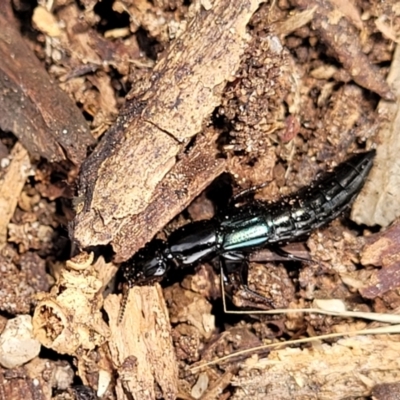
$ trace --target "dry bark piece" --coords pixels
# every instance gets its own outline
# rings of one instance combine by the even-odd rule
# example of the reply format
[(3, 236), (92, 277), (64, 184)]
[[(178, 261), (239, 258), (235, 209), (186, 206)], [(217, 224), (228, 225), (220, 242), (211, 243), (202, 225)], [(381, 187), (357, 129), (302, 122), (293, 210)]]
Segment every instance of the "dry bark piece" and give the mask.
[(10, 154), (10, 163), (0, 183), (0, 248), (5, 246), (7, 239), (7, 231), (8, 225), (13, 215), (22, 190), (27, 179), (31, 171), (31, 166), (28, 154), (24, 147), (19, 143), (17, 141)]
[[(241, 365), (242, 371), (232, 380), (232, 384), (237, 388), (235, 393), (231, 398), (236, 400), (250, 397), (255, 400), (266, 400), (273, 399), (292, 400), (294, 392), (297, 398), (317, 398), (323, 400), (337, 400), (356, 397), (369, 396), (375, 384), (391, 383), (400, 379), (400, 361), (397, 355), (400, 348), (400, 344), (396, 338), (388, 336), (360, 336), (342, 339), (333, 345), (321, 344), (305, 350), (290, 348), (274, 351), (266, 358), (258, 360), (254, 358), (248, 359), (246, 363)], [(384, 359), (384, 369), (382, 363)]]
[(400, 154), (400, 88), (399, 84), (400, 80), (400, 46), (397, 45), (393, 58), (391, 68), (387, 80), (392, 85), (396, 95), (396, 101), (392, 103), (381, 99), (377, 111), (381, 117), (376, 140), (379, 145), (377, 149), (377, 154), (374, 162), (374, 166), (364, 187), (354, 204), (351, 217), (356, 222), (360, 224), (387, 226), (400, 216), (400, 203), (398, 200), (400, 196), (400, 170), (398, 154)]
[(137, 75), (138, 69), (133, 66), (137, 63), (144, 66), (147, 59), (142, 56), (135, 35), (123, 40), (108, 40), (97, 31), (98, 20), (87, 22), (87, 13), (83, 12), (76, 2), (70, 2), (62, 7), (55, 7), (55, 17), (64, 28), (58, 41), (51, 40), (52, 54), (60, 54), (64, 56), (55, 57), (51, 60), (54, 68), (59, 68), (63, 73), (59, 80), (63, 82), (61, 87), (82, 105), (82, 109), (93, 118), (91, 122), (92, 133), (96, 138), (103, 134), (115, 120), (118, 114), (118, 105), (126, 100), (119, 96), (115, 86), (115, 82), (110, 73), (110, 67), (115, 68), (122, 75), (121, 84), (125, 82), (130, 74)]
[(155, 189), (149, 205), (145, 211), (122, 223), (121, 229), (117, 234), (113, 243), (114, 250), (118, 253), (115, 258), (116, 262), (124, 261), (140, 248), (142, 247), (175, 216), (186, 208), (196, 195), (200, 194), (211, 182), (225, 170), (225, 160), (216, 158), (217, 150), (215, 146), (216, 133), (208, 130), (204, 135), (198, 137), (193, 149), (183, 156)]
[(366, 244), (361, 253), (361, 263), (365, 266), (370, 265), (388, 267), (395, 262), (400, 261), (400, 255), (398, 250), (400, 246), (400, 221), (398, 221), (389, 228), (379, 233), (370, 236), (366, 238)]
[(82, 114), (65, 93), (54, 84), (40, 63), (21, 36), (14, 19), (9, 1), (1, 1), (0, 6), (0, 24), (3, 28), (0, 33), (0, 126), (2, 130), (14, 132), (31, 155), (44, 157), (51, 161), (61, 161), (67, 159), (79, 166), (86, 155), (86, 149), (93, 141), (89, 128)]
[[(143, 243), (132, 244), (132, 236), (126, 236), (127, 230), (124, 225), (130, 225), (130, 220), (144, 211), (154, 194), (156, 186), (174, 166), (176, 157), (183, 148), (182, 144), (201, 131), (204, 121), (219, 103), (222, 91), (227, 81), (231, 79), (237, 68), (246, 42), (246, 25), (260, 2), (256, 0), (241, 0), (230, 8), (225, 0), (218, 0), (210, 10), (197, 13), (185, 32), (173, 42), (154, 68), (151, 79), (139, 95), (127, 103), (116, 124), (106, 135), (103, 141), (85, 163), (81, 174), (79, 195), (84, 199), (84, 207), (75, 220), (73, 238), (83, 247), (102, 244), (114, 243), (116, 236), (120, 235), (117, 252), (123, 247), (129, 248), (120, 259), (127, 258), (153, 236), (157, 228), (143, 238), (139, 236)], [(121, 235), (122, 228), (126, 231)], [(175, 186), (174, 190), (181, 189)]]
[(374, 299), (377, 297), (381, 296), (387, 292), (400, 286), (400, 262), (397, 262), (388, 267), (382, 269), (373, 274), (366, 283), (364, 287), (359, 290), (361, 295), (365, 298), (370, 299)]
[(104, 348), (109, 335), (109, 329), (104, 321), (101, 309), (103, 302), (103, 290), (117, 270), (113, 264), (106, 264), (101, 257), (93, 265), (93, 254), (82, 253), (67, 262), (65, 267), (61, 270), (59, 278), (50, 293), (41, 293), (37, 295), (38, 300), (33, 319), (35, 337), (45, 346), (63, 354), (75, 355), (78, 373), (84, 384), (96, 387), (99, 397), (107, 391), (111, 381), (113, 370), (109, 358), (109, 354)]
[[(55, 3), (52, 8), (52, 14), (57, 22), (57, 26), (61, 27), (60, 36), (55, 39), (50, 36), (48, 25), (38, 27), (46, 36), (46, 50), (43, 55), (50, 66), (49, 70), (61, 82), (60, 86), (72, 98), (91, 119), (90, 124), (92, 135), (98, 138), (107, 130), (117, 117), (119, 105), (124, 104), (126, 99), (124, 95), (125, 85), (132, 75), (140, 81), (140, 77), (146, 74), (154, 62), (148, 58), (140, 49), (135, 34), (123, 39), (108, 40), (105, 34), (98, 32), (99, 14), (90, 9), (83, 10), (76, 2), (66, 2), (66, 4)], [(115, 68), (121, 76), (118, 81), (112, 72)], [(132, 14), (126, 8), (119, 12), (127, 12), (132, 18)], [(95, 0), (89, 8), (93, 8), (98, 1)], [(105, 18), (113, 18), (115, 13), (112, 13)]]
[(368, 265), (383, 266), (378, 270), (374, 270), (370, 276), (367, 282), (364, 282), (363, 286), (360, 290), (362, 297), (373, 299), (381, 296), (390, 290), (400, 286), (400, 256), (398, 250), (400, 246), (400, 223), (398, 221), (388, 229), (377, 234), (371, 236), (366, 239), (367, 243), (362, 252), (361, 257), (361, 261), (363, 265)]
[(275, 22), (273, 25), (274, 32), (279, 36), (286, 36), (298, 29), (306, 25), (312, 21), (314, 13), (317, 7), (315, 4), (314, 7), (310, 7), (302, 11), (295, 12), (283, 21)]
[(332, 51), (352, 77), (357, 84), (380, 95), (383, 99), (394, 101), (395, 97), (388, 84), (380, 74), (377, 68), (370, 62), (368, 58), (362, 51), (362, 46), (355, 28), (341, 9), (337, 8), (335, 1), (323, 0), (292, 0), (293, 4), (301, 8), (313, 8), (317, 6), (314, 12), (314, 17), (312, 21), (312, 28), (317, 31), (320, 38)]
[[(130, 290), (124, 317), (120, 325), (116, 324), (119, 313), (120, 301), (119, 296), (109, 295), (105, 301), (104, 307), (110, 318), (111, 336), (109, 342), (109, 346), (114, 366), (118, 369), (119, 375), (116, 386), (117, 399), (137, 398), (145, 400), (154, 398), (175, 399), (178, 392), (178, 370), (171, 338), (171, 328), (166, 307), (162, 295), (160, 285), (141, 287), (136, 287)], [(124, 394), (127, 390), (130, 396)]]

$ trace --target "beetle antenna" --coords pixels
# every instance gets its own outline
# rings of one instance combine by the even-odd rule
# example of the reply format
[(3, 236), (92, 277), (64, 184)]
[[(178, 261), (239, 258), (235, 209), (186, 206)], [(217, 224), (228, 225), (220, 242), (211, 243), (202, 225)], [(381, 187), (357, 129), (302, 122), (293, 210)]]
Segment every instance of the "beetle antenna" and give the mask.
[(127, 285), (125, 285), (123, 292), (123, 294), (120, 307), (117, 323), (117, 325), (120, 325), (122, 323), (123, 317), (124, 317), (128, 301), (131, 286)]

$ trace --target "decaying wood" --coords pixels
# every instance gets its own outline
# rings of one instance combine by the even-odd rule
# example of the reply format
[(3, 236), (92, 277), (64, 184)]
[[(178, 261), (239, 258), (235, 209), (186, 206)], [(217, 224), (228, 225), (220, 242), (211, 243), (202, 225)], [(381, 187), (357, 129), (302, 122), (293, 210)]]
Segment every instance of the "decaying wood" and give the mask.
[(93, 254), (82, 253), (69, 261), (62, 267), (59, 278), (49, 293), (37, 293), (38, 303), (35, 310), (32, 322), (35, 336), (43, 346), (54, 350), (61, 354), (67, 354), (73, 356), (81, 379), (84, 384), (96, 389), (100, 397), (108, 390), (114, 373), (114, 369), (106, 343), (110, 335), (110, 329), (104, 321), (101, 310), (103, 303), (103, 290), (117, 270), (113, 264), (105, 263), (101, 257), (93, 264)]
[(8, 225), (14, 213), (17, 203), (26, 180), (29, 175), (31, 166), (28, 154), (27, 152), (20, 143), (16, 143), (10, 154), (10, 164), (3, 178), (0, 182), (0, 248), (6, 244), (7, 238), (7, 233)]
[(387, 79), (396, 95), (396, 102), (390, 102), (381, 99), (378, 108), (378, 112), (382, 117), (377, 136), (378, 147), (374, 166), (364, 187), (361, 193), (357, 198), (352, 210), (352, 219), (360, 224), (387, 226), (400, 216), (400, 202), (398, 201), (400, 194), (400, 165), (398, 156), (400, 151), (400, 91), (399, 87), (400, 77), (400, 47), (398, 44), (394, 54), (390, 71)]
[(105, 343), (109, 335), (109, 330), (100, 311), (103, 301), (102, 292), (117, 269), (111, 264), (106, 264), (101, 257), (93, 264), (93, 254), (83, 253), (68, 261), (65, 267), (61, 270), (60, 277), (49, 293), (41, 293), (37, 294), (38, 302), (34, 314), (32, 323), (35, 336), (43, 345), (62, 354), (77, 355), (83, 350), (90, 351)]
[(376, 384), (396, 382), (400, 379), (400, 362), (397, 355), (400, 350), (400, 343), (396, 337), (386, 336), (357, 336), (357, 337), (342, 339), (333, 345), (325, 344), (316, 345), (309, 349), (301, 349), (290, 348), (274, 351), (265, 359), (249, 359), (240, 374), (234, 378), (232, 384), (238, 388), (231, 398), (236, 399), (251, 398), (255, 400), (260, 399), (307, 399), (336, 400), (361, 396), (368, 396)]
[[(219, 175), (225, 170), (225, 160), (216, 158), (215, 140), (216, 136), (214, 131), (208, 131), (203, 136), (199, 137), (194, 147), (178, 161), (162, 182), (157, 186), (151, 199), (151, 203), (144, 212), (132, 217), (127, 224), (123, 224), (113, 243), (113, 247), (117, 254), (115, 262), (123, 261), (130, 257), (133, 249), (141, 248), (154, 234), (162, 229), (168, 221), (185, 209), (196, 196), (200, 193)], [(135, 238), (127, 245), (127, 238)]]
[[(171, 338), (171, 327), (161, 288), (157, 285), (152, 287), (135, 288), (130, 291), (123, 321), (118, 326), (117, 317), (119, 313), (120, 301), (119, 296), (109, 295), (105, 301), (104, 307), (110, 318), (111, 335), (109, 343), (112, 358), (119, 375), (116, 387), (117, 398), (121, 400), (131, 398), (149, 400), (160, 397), (160, 393), (156, 396), (157, 391), (161, 391), (161, 399), (175, 399), (178, 392), (178, 370)], [(131, 395), (125, 395), (126, 392)]]
[[(80, 181), (79, 195), (85, 203), (74, 223), (72, 237), (83, 247), (111, 243), (119, 252), (124, 247), (124, 252), (120, 259), (126, 259), (154, 235), (158, 228), (146, 229), (138, 241), (126, 233), (133, 229), (126, 225), (137, 224), (136, 216), (146, 212), (146, 208), (155, 194), (155, 187), (175, 165), (176, 157), (192, 137), (201, 131), (206, 119), (220, 102), (220, 95), (227, 81), (233, 78), (246, 42), (246, 25), (260, 1), (255, 0), (241, 0), (231, 7), (227, 1), (219, 0), (208, 11), (201, 10), (188, 25), (187, 30), (175, 40), (156, 65), (146, 88), (129, 102), (114, 126), (106, 135), (103, 141), (84, 164)], [(175, 185), (171, 190), (187, 190), (193, 196), (201, 192), (202, 187), (183, 188)], [(156, 227), (163, 226), (172, 216), (160, 214)], [(175, 206), (175, 213), (182, 209), (187, 202), (181, 202), (180, 206)], [(208, 173), (213, 178), (217, 175), (209, 168)]]
[(0, 34), (0, 126), (2, 130), (14, 132), (31, 156), (41, 156), (51, 161), (61, 161), (67, 159), (79, 166), (86, 155), (86, 149), (93, 141), (88, 125), (82, 114), (65, 93), (54, 84), (45, 70), (21, 36), (14, 19), (9, 1), (1, 1), (0, 6), (0, 24), (2, 28)]

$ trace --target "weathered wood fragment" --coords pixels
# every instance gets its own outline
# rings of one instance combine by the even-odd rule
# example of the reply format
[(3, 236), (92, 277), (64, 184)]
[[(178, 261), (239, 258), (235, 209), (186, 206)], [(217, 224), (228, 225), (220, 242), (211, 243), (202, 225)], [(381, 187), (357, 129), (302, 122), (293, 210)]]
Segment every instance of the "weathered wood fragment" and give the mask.
[(31, 167), (30, 161), (27, 152), (20, 143), (16, 143), (10, 154), (10, 164), (0, 183), (0, 249), (7, 243), (7, 233), (8, 225), (14, 213), (20, 195), (26, 180), (29, 175)]
[[(232, 79), (237, 68), (247, 40), (246, 25), (260, 2), (256, 0), (239, 0), (233, 8), (224, 0), (215, 2), (209, 10), (200, 10), (180, 37), (175, 40), (156, 65), (146, 88), (127, 103), (116, 124), (106, 135), (103, 141), (83, 166), (79, 194), (85, 203), (74, 221), (72, 237), (83, 247), (112, 243), (120, 260), (126, 259), (145, 243), (151, 239), (160, 227), (164, 225), (197, 195), (204, 187), (195, 178), (197, 171), (186, 171), (193, 179), (187, 178), (188, 186), (184, 187), (177, 179), (171, 179), (170, 191), (185, 191), (190, 194), (182, 200), (176, 195), (176, 200), (168, 205), (169, 211), (159, 210), (157, 222), (151, 226), (132, 228), (139, 218), (144, 221), (148, 218), (146, 208), (156, 196), (156, 187), (173, 168), (178, 154), (183, 151), (191, 138), (202, 130), (205, 122), (220, 101), (220, 96), (226, 83)], [(209, 182), (220, 173), (221, 168), (205, 168), (204, 181)], [(210, 159), (206, 157), (204, 162), (199, 160), (198, 165), (210, 164)], [(202, 151), (205, 156), (210, 150), (204, 147)], [(134, 238), (129, 232), (135, 232)], [(135, 236), (140, 231), (140, 237)]]
[(119, 298), (114, 295), (109, 295), (105, 301), (105, 309), (110, 318), (111, 335), (109, 345), (112, 358), (119, 373), (119, 377), (116, 390), (118, 399), (125, 399), (124, 392), (126, 391), (136, 399), (156, 399), (156, 391), (161, 391), (163, 399), (175, 399), (178, 392), (178, 370), (171, 338), (171, 328), (165, 303), (164, 303), (161, 289), (158, 285), (140, 288), (134, 288), (130, 292), (125, 316), (121, 324), (117, 326), (117, 318), (120, 305)]
[(0, 6), (0, 24), (2, 28), (0, 32), (0, 128), (5, 131), (10, 131), (18, 137), (30, 155), (43, 157), (51, 161), (60, 161), (68, 159), (79, 166), (86, 155), (86, 147), (94, 142), (89, 128), (82, 114), (67, 95), (53, 82), (33, 52), (21, 36), (14, 18), (9, 1), (1, 1)]

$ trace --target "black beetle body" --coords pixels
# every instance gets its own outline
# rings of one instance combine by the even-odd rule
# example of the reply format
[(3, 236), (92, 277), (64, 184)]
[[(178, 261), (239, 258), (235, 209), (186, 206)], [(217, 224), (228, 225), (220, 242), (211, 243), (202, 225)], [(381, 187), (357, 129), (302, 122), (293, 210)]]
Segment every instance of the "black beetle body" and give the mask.
[(171, 234), (166, 242), (159, 240), (153, 241), (124, 265), (124, 277), (130, 286), (147, 284), (155, 280), (161, 280), (172, 266), (181, 268), (218, 257), (222, 260), (227, 275), (243, 267), (248, 254), (257, 249), (268, 247), (279, 253), (281, 246), (289, 242), (297, 241), (336, 218), (349, 206), (361, 189), (373, 163), (375, 149), (370, 151), (356, 154), (310, 185), (293, 194), (273, 203), (253, 201), (239, 207), (232, 207), (221, 217), (190, 223), (178, 229)]

